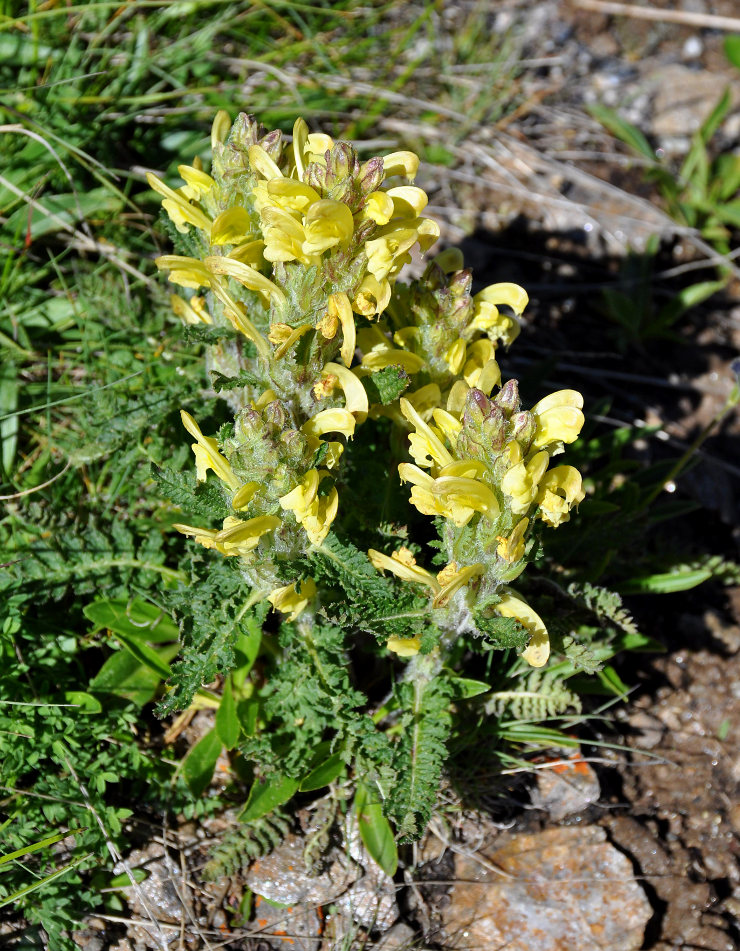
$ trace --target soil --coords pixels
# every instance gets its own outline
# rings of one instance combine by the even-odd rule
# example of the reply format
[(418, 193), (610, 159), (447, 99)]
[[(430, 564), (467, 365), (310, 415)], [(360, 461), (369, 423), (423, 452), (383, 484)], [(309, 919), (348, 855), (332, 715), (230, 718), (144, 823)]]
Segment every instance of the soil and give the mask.
[[(667, 157), (680, 155), (726, 83), (740, 105), (740, 73), (726, 63), (719, 31), (592, 12), (571, 3), (542, 0), (535, 5), (504, 0), (492, 15), (493, 29), (516, 31), (525, 61), (519, 83), (521, 106), (495, 127), (470, 130), (455, 148), (459, 162), (419, 183), (431, 193), (431, 212), (443, 220), (443, 238), (461, 246), (481, 285), (501, 280), (522, 282), (532, 297), (525, 330), (504, 367), (510, 374), (524, 376), (546, 364), (548, 384), (579, 386), (589, 404), (608, 398), (605, 424), (659, 423), (664, 438), (644, 451), (654, 460), (686, 449), (722, 406), (734, 381), (728, 367), (740, 348), (740, 270), (726, 289), (680, 323), (673, 341), (628, 340), (604, 317), (601, 292), (615, 283), (629, 249), (639, 253), (651, 233), (664, 241), (650, 285), (655, 299), (666, 300), (695, 279), (711, 279), (712, 271), (692, 269), (708, 252), (696, 235), (675, 225), (661, 209), (659, 196), (627, 154), (585, 110), (596, 101), (619, 108)], [(633, 655), (621, 676), (637, 686), (628, 703), (613, 716), (610, 729), (584, 737), (583, 756), (592, 763), (602, 794), (575, 813), (555, 819), (517, 789), (505, 832), (489, 817), (477, 816), (444, 841), (434, 835), (417, 849), (423, 879), (446, 883), (422, 888), (398, 880), (401, 920), (384, 936), (356, 947), (461, 947), (443, 928), (461, 871), (459, 850), (487, 856), (511, 837), (576, 826), (596, 827), (624, 858), (649, 905), (634, 949), (730, 951), (740, 946), (740, 589), (714, 582), (680, 596), (633, 599), (629, 604), (642, 630), (665, 645), (665, 655), (643, 657), (637, 672)], [(695, 554), (708, 551), (737, 560), (740, 422), (736, 413), (702, 447), (699, 466), (681, 480), (676, 495), (701, 504), (700, 514), (662, 528), (656, 543)], [(174, 910), (164, 925), (186, 947), (214, 946), (227, 939), (231, 948), (285, 948), (285, 940), (256, 936), (254, 927), (233, 931), (224, 939), (226, 916), (242, 897), (233, 881), (205, 892), (198, 883), (209, 840), (220, 832), (213, 821), (173, 832), (168, 854), (177, 856), (176, 879), (189, 882), (187, 897), (167, 896)], [(95, 919), (78, 939), (86, 949), (159, 947), (158, 938)], [(654, 9), (738, 16), (736, 0), (651, 0)], [(304, 940), (292, 919), (291, 947), (339, 947), (342, 916), (332, 939), (326, 922)], [(740, 112), (735, 107), (717, 141), (723, 149), (738, 147)], [(412, 138), (433, 133), (401, 120), (386, 119), (387, 132)], [(452, 21), (467, 5), (443, 3)], [(148, 859), (164, 863), (162, 848)], [(620, 747), (588, 746), (589, 739)]]

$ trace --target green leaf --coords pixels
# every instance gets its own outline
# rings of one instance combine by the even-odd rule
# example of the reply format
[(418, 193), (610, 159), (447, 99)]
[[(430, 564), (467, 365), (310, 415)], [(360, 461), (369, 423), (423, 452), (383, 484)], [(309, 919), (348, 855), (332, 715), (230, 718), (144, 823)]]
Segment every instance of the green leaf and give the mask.
[(102, 705), (98, 699), (90, 694), (82, 691), (65, 691), (65, 702), (78, 705), (78, 713), (96, 714), (102, 712)]
[(159, 653), (145, 643), (119, 631), (115, 632), (115, 636), (123, 643), (139, 662), (159, 675), (161, 679), (166, 679), (170, 676), (171, 670), (169, 665), (161, 658)]
[(395, 874), (398, 864), (398, 857), (397, 848), (389, 822), (383, 813), (382, 806), (373, 793), (365, 784), (360, 783), (357, 788), (354, 803), (361, 838), (370, 855), (383, 871), (391, 877)]
[(655, 593), (672, 593), (689, 590), (712, 578), (712, 572), (708, 569), (696, 569), (660, 574), (656, 574), (630, 580), (620, 585), (620, 592), (628, 594)]
[(242, 369), (236, 377), (231, 377), (223, 374), (218, 371), (212, 370), (211, 375), (212, 383), (214, 391), (218, 393), (248, 386), (258, 387), (262, 386), (261, 382), (254, 374)]
[(449, 681), (452, 699), (469, 699), (478, 696), (491, 690), (491, 686), (484, 682), (472, 679), (452, 676)]
[[(0, 856), (0, 866), (17, 859), (52, 845), (60, 841), (71, 834), (69, 830), (63, 832), (54, 834), (28, 846), (24, 846), (10, 853)], [(73, 830), (76, 831), (85, 831), (83, 830)]]
[(727, 35), (724, 40), (724, 52), (729, 62), (740, 70), (740, 35)]
[(388, 366), (370, 375), (363, 377), (361, 381), (365, 389), (370, 403), (388, 405), (398, 399), (408, 387), (410, 383), (410, 376), (399, 366)]
[(484, 616), (481, 611), (474, 611), (474, 619), (477, 627), (485, 635), (489, 645), (495, 649), (514, 648), (519, 651), (524, 649), (530, 640), (531, 634), (517, 619), (495, 615), (489, 618)]
[(179, 631), (173, 620), (159, 607), (141, 599), (120, 599), (99, 600), (83, 608), (83, 613), (95, 626), (95, 630), (106, 628), (118, 634), (122, 634), (135, 640), (153, 643), (178, 641)]
[(36, 200), (36, 206), (30, 207), (25, 204), (11, 215), (4, 224), (11, 232), (20, 223), (25, 230), (30, 225), (31, 239), (35, 240), (47, 234), (62, 231), (69, 231), (78, 221), (103, 215), (109, 217), (121, 210), (123, 200), (107, 188), (99, 187), (75, 194), (69, 193), (53, 195), (49, 194), (41, 194)]
[(224, 746), (229, 750), (233, 749), (237, 744), (241, 730), (235, 701), (233, 695), (231, 683), (231, 678), (226, 678), (220, 704), (216, 715), (215, 724), (216, 731)]
[(600, 104), (593, 104), (588, 107), (588, 112), (610, 132), (638, 153), (654, 163), (656, 160), (654, 151), (641, 131), (621, 117), (616, 111)]
[(131, 876), (138, 885), (148, 877), (148, 871), (140, 867), (130, 869), (130, 874), (126, 873), (122, 873), (111, 878), (107, 884), (107, 888), (125, 888), (131, 886)]
[(712, 137), (726, 117), (732, 105), (732, 100), (729, 85), (725, 90), (710, 114), (704, 121), (698, 131), (698, 136), (705, 145), (709, 142)]
[(0, 440), (2, 447), (0, 455), (0, 460), (6, 479), (10, 477), (15, 456), (19, 429), (19, 417), (16, 413), (20, 391), (19, 384), (18, 369), (14, 363), (7, 361), (0, 371), (0, 418)]
[(608, 665), (597, 672), (596, 676), (601, 683), (608, 691), (616, 696), (623, 697), (627, 695), (630, 689), (621, 679), (615, 669), (612, 666)]
[(257, 780), (252, 787), (246, 804), (239, 817), (241, 822), (249, 822), (263, 817), (292, 798), (298, 789), (299, 781), (279, 773), (272, 773), (266, 780), (262, 781)]
[[(141, 663), (127, 648), (119, 649), (107, 659), (98, 673), (88, 685), (88, 689), (96, 693), (108, 693), (130, 700), (139, 706), (143, 706), (153, 698), (162, 679), (160, 675)], [(170, 645), (165, 648), (159, 648), (159, 654), (166, 662), (176, 655), (179, 645)]]
[(345, 763), (340, 753), (335, 753), (314, 769), (302, 780), (299, 787), (300, 791), (305, 792), (317, 790), (329, 785), (341, 775), (345, 768)]
[(182, 775), (194, 796), (200, 796), (210, 783), (216, 764), (222, 748), (222, 742), (215, 729), (212, 729), (201, 738), (189, 751), (182, 763)]

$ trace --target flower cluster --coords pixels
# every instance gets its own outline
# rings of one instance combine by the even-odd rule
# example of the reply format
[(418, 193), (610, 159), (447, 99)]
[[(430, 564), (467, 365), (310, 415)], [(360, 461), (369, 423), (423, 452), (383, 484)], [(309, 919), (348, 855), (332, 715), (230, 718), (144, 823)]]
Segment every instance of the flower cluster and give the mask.
[[(400, 151), (361, 162), (351, 145), (311, 131), (299, 118), (290, 137), (264, 130), (252, 117), (241, 114), (233, 124), (219, 112), (212, 130), (213, 162), (209, 173), (199, 161), (178, 167), (183, 184), (174, 189), (152, 174), (147, 178), (179, 236), (182, 253), (163, 255), (155, 263), (186, 291), (171, 298), (174, 313), (187, 323), (229, 330), (208, 350), (210, 367), (235, 381), (226, 394), (235, 419), (215, 437), (204, 435), (193, 417), (182, 411), (183, 424), (192, 437), (198, 480), (215, 473), (230, 511), (219, 527), (175, 526), (203, 546), (239, 558), (245, 579), (290, 620), (317, 608), (322, 594), (310, 578), (285, 585), (286, 569), (308, 551), (322, 546), (341, 507), (338, 479), (348, 441), (368, 418), (388, 415), (408, 438), (410, 461), (399, 465), (400, 480), (411, 485), (410, 501), (420, 513), (437, 518), (447, 565), (436, 575), (419, 566), (408, 547), (391, 554), (370, 550), (372, 565), (428, 592), (433, 620), (441, 630), (460, 631), (473, 625), (471, 603), (483, 599), (502, 617), (515, 617), (532, 636), (523, 656), (537, 666), (548, 656), (548, 634), (539, 616), (507, 585), (523, 570), (536, 522), (557, 528), (584, 497), (579, 473), (571, 465), (550, 466), (550, 458), (576, 439), (583, 423), (581, 396), (562, 389), (523, 411), (515, 380), (502, 385), (497, 350), (514, 342), (528, 295), (518, 284), (498, 283), (472, 294), (472, 276), (458, 251), (449, 249), (432, 258), (421, 278), (406, 284), (397, 279), (415, 249), (423, 256), (440, 235), (436, 223), (422, 215), (428, 196), (413, 183), (420, 162), (412, 152)], [(372, 377), (394, 367), (408, 390), (378, 405)], [(389, 638), (388, 649), (409, 657), (421, 650), (419, 638)]]

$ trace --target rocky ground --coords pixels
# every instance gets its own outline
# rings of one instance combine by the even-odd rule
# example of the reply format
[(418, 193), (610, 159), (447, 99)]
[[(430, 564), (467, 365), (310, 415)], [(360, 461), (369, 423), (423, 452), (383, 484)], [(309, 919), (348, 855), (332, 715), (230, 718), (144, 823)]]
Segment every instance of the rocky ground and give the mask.
[[(660, 602), (635, 601), (634, 608), (645, 631), (665, 644), (666, 652), (622, 673), (637, 689), (595, 738), (607, 743), (559, 753), (537, 764), (535, 780), (515, 788), (507, 817), (463, 814), (454, 825), (437, 822), (412, 856), (416, 862), (393, 882), (375, 870), (350, 827), (335, 844), (317, 875), (303, 872), (302, 849), (315, 817), (302, 816), (304, 830), (241, 876), (203, 884), (202, 867), (229, 818), (162, 831), (126, 861), (149, 870), (147, 881), (131, 889), (125, 913), (91, 920), (77, 940), (88, 951), (173, 947), (250, 949), (449, 948), (549, 951), (731, 950), (740, 946), (740, 750), (740, 590), (716, 585)], [(519, 78), (521, 108), (494, 126), (471, 130), (452, 147), (458, 161), (423, 181), (448, 241), (461, 243), (480, 280), (519, 280), (532, 294), (529, 323), (508, 369), (517, 373), (551, 349), (561, 355), (557, 382), (581, 387), (591, 399), (609, 396), (613, 421), (658, 423), (672, 453), (688, 444), (723, 404), (732, 382), (728, 366), (740, 348), (740, 270), (721, 299), (685, 324), (686, 342), (622, 356), (595, 305), (598, 289), (612, 278), (628, 247), (640, 250), (651, 233), (665, 240), (664, 272), (703, 260), (709, 251), (699, 238), (668, 219), (634, 161), (585, 110), (593, 102), (617, 107), (669, 156), (680, 154), (727, 84), (740, 107), (740, 72), (731, 68), (722, 54), (723, 33), (674, 23), (613, 16), (553, 0), (529, 4), (504, 0), (492, 20), (494, 30), (515, 30), (523, 68)], [(702, 547), (737, 559), (738, 422), (731, 419), (703, 449), (702, 463), (680, 486), (706, 508), (682, 530), (694, 532)], [(737, 16), (735, 0), (654, 0), (650, 6), (664, 11)], [(236, 930), (229, 912), (238, 906), (248, 885), (257, 897), (252, 920)], [(387, 118), (388, 135), (440, 136), (440, 129)], [(724, 125), (718, 144), (730, 149), (740, 136), (740, 108)], [(442, 4), (451, 29), (462, 4)]]

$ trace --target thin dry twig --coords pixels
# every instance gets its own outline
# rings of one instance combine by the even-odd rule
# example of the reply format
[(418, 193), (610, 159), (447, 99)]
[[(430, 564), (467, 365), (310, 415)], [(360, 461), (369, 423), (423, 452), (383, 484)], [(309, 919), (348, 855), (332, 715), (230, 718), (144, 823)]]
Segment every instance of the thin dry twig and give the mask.
[(694, 26), (705, 29), (714, 29), (732, 32), (740, 32), (740, 18), (719, 15), (678, 10), (657, 9), (652, 7), (646, 7), (607, 0), (574, 0), (575, 6), (590, 11), (614, 15), (689, 26)]

